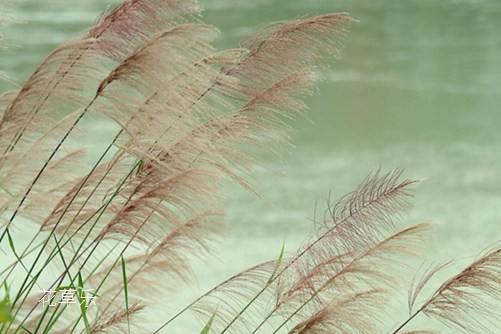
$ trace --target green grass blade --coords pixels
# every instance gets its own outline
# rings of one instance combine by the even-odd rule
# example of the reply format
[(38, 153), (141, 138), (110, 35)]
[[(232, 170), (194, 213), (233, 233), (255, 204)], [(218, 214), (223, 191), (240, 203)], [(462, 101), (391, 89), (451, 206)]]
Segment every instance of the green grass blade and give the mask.
[(200, 334), (209, 334), (216, 314), (214, 313), (208, 321), (207, 323), (203, 329)]
[(125, 261), (123, 256), (121, 256), (122, 275), (124, 287), (124, 291), (126, 310), (127, 319), (128, 333), (130, 334), (130, 328), (129, 309), (128, 288), (127, 283), (127, 276), (126, 272)]
[(0, 323), (3, 327), (13, 321), (13, 317), (11, 313), (11, 309), (9, 301), (4, 299), (5, 300), (0, 301)]
[(274, 281), (276, 273), (277, 273), (278, 269), (280, 266), (281, 265), (284, 254), (285, 246), (285, 241), (284, 241), (278, 258), (276, 264), (272, 273), (268, 281), (268, 284), (270, 284)]
[(10, 247), (12, 251), (16, 257), (17, 259), (17, 254), (15, 248), (14, 242), (11, 235), (9, 230), (7, 230), (7, 234)]
[(26, 326), (21, 326), (22, 329), (26, 332), (30, 334), (33, 334), (33, 332), (32, 332), (25, 327)]
[(78, 273), (78, 287), (77, 287), (79, 303), (80, 304), (80, 308), (82, 315), (82, 319), (83, 319), (86, 330), (87, 333), (91, 333), (91, 330), (89, 322), (87, 316), (87, 307), (88, 307), (84, 289), (82, 276), (80, 270)]

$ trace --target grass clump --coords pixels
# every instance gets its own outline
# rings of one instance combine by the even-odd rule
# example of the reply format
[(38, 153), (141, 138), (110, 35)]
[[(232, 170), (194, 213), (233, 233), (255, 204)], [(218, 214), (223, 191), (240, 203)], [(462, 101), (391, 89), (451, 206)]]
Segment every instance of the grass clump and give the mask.
[[(412, 264), (421, 262), (420, 252), (430, 230), (430, 223), (401, 228), (398, 219), (407, 207), (414, 181), (402, 179), (400, 171), (372, 174), (351, 193), (337, 201), (329, 201), (323, 215), (315, 221), (311, 237), (291, 256), (282, 248), (278, 258), (249, 268), (211, 289), (184, 308), (160, 319), (142, 318), (160, 305), (155, 299), (158, 285), (185, 287), (193, 277), (191, 262), (195, 256), (206, 257), (223, 231), (217, 201), (222, 184), (230, 179), (255, 192), (249, 181), (251, 165), (265, 161), (262, 156), (281, 158), (281, 147), (287, 144), (290, 120), (307, 114), (302, 98), (313, 91), (314, 73), (327, 65), (326, 58), (340, 56), (339, 40), (346, 35), (351, 18), (342, 12), (270, 24), (232, 50), (218, 51), (211, 46), (218, 30), (199, 21), (200, 8), (194, 0), (129, 0), (106, 13), (94, 26), (54, 50), (19, 89), (1, 96), (0, 145), (0, 246), (3, 251), (0, 280), (4, 295), (0, 303), (0, 333), (36, 333), (167, 332), (180, 315), (191, 309), (200, 320), (200, 333), (428, 333), (432, 331), (411, 329), (413, 319), (422, 314), (437, 319), (466, 333), (489, 333), (500, 317), (493, 311), (500, 296), (501, 270), (500, 249), (495, 247), (421, 301), (425, 286), (443, 266), (434, 267), (414, 282), (409, 298), (409, 318), (385, 319), (399, 301), (395, 296), (412, 284), (405, 273), (415, 272)], [(98, 149), (97, 160), (87, 167), (84, 149), (75, 146), (81, 133), (99, 135), (92, 123), (105, 118), (118, 125), (113, 139)], [(33, 232), (26, 244), (17, 241), (16, 227), (28, 225)]]

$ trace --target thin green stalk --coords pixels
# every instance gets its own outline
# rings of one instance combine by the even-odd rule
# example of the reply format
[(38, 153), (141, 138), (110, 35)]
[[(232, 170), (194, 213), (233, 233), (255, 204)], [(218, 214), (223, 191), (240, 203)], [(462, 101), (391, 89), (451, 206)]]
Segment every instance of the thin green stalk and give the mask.
[[(26, 286), (20, 291), (20, 295), (23, 295), (25, 291), (30, 291), (36, 282), (36, 280), (40, 277), (44, 270), (48, 265), (57, 255), (57, 251), (54, 249), (49, 255), (47, 259), (39, 270), (36, 276), (28, 283), (26, 283), (30, 285), (27, 288)], [(71, 242), (70, 238), (69, 240), (68, 238), (60, 247), (60, 249), (64, 248), (64, 246)], [(80, 229), (80, 227), (72, 236), (72, 237), (77, 234)], [(23, 304), (26, 297), (27, 299), (27, 294), (23, 300)], [(94, 215), (89, 218), (89, 219), (93, 219)]]
[[(30, 275), (41, 257), (45, 249), (48, 244), (50, 238), (54, 235), (55, 231), (59, 225), (67, 211), (92, 174), (107, 154), (117, 139), (121, 132), (121, 130), (112, 142), (101, 156), (88, 174), (66, 207), (58, 220), (50, 232), (49, 235), (39, 251), (39, 252), (29, 271)], [(82, 205), (75, 216), (74, 220), (75, 219), (89, 200), (92, 195), (93, 195), (97, 188), (102, 182), (109, 171), (108, 170), (98, 183), (97, 185), (86, 200)], [(42, 267), (41, 270), (43, 270), (50, 262), (53, 257), (55, 250), (52, 250), (51, 254), (49, 255), (48, 259)], [(28, 275), (21, 286), (19, 291), (21, 292), (28, 279)], [(82, 224), (73, 234), (73, 237), (82, 227), (86, 224)], [(70, 228), (71, 224), (70, 223), (63, 234), (62, 238)], [(71, 236), (65, 243), (64, 241), (63, 247), (71, 240)], [(8, 277), (14, 270), (15, 265), (9, 273)], [(37, 236), (40, 232), (40, 229), (37, 233)], [(35, 237), (31, 240), (34, 241)], [(24, 250), (27, 251), (28, 247)], [(89, 220), (92, 218), (91, 216)], [(17, 296), (16, 297), (17, 302)]]
[[(96, 169), (100, 162), (104, 157), (123, 131), (124, 130), (120, 130), (113, 141), (108, 147), (99, 160), (95, 165), (73, 197), (70, 202), (67, 206), (52, 230), (51, 234), (53, 233), (74, 200), (79, 192), (83, 187), (86, 182), (90, 177), (91, 173)], [(115, 193), (110, 200), (104, 205), (100, 209), (101, 213), (92, 227), (86, 236), (79, 249), (80, 250), (86, 240), (104, 211), (121, 188), (126, 180), (130, 177), (131, 173), (137, 168), (138, 164), (137, 162), (131, 171), (122, 182)], [(83, 208), (99, 185), (104, 179), (109, 172), (109, 169), (102, 178), (89, 196), (84, 203), (75, 216), (76, 217)], [(79, 229), (72, 234), (75, 235), (92, 217), (90, 217)], [(40, 271), (41, 272), (48, 264), (53, 257), (51, 257), (44, 265)], [(71, 240), (71, 236), (64, 244), (65, 245)], [(38, 261), (36, 260), (33, 265), (33, 267)], [(41, 249), (39, 256), (43, 253)], [(66, 233), (69, 227), (68, 227), (65, 232)], [(74, 253), (78, 255), (77, 251)], [(43, 245), (45, 247), (47, 243)], [(33, 310), (32, 308), (30, 315)], [(36, 280), (39, 276), (38, 274)], [(30, 287), (28, 290), (32, 289)]]
[[(23, 258), (40, 247), (41, 245), (41, 248), (30, 270), (26, 269), (28, 276), (32, 277), (32, 271), (43, 253), (47, 245), (49, 240), (54, 234), (56, 229), (67, 211), (91, 175), (111, 148), (120, 133), (119, 133), (97, 162), (84, 180), (79, 188), (61, 215), (59, 219), (51, 230), (45, 242), (43, 242), (30, 250), (31, 245), (32, 245), (41, 232), (40, 228), (23, 251), (20, 258)], [(99, 182), (95, 189), (91, 193), (77, 213), (76, 217), (94, 193), (94, 192), (104, 179), (108, 172), (107, 172)], [(13, 273), (18, 262), (14, 262), (10, 267), (10, 270), (4, 279), (4, 283), (12, 273)], [(50, 260), (54, 257), (55, 249), (48, 255), (48, 259), (42, 267), (42, 271), (50, 262)], [(71, 225), (70, 223), (63, 234), (63, 238), (65, 236)], [(76, 235), (83, 226), (81, 226), (74, 232), (72, 236)], [(63, 247), (71, 240), (71, 236), (67, 241), (63, 243)], [(26, 279), (22, 285), (20, 291), (26, 282)]]
[[(31, 110), (36, 115), (47, 101), (48, 99), (53, 93), (63, 80), (68, 74), (69, 72), (83, 56), (86, 52), (90, 50), (91, 46), (89, 46), (80, 53), (70, 65), (68, 69), (62, 74), (58, 77), (58, 81), (56, 83), (47, 94), (46, 94), (44, 98), (38, 101), (42, 101), (39, 106)], [(21, 131), (21, 133), (16, 134), (14, 138), (15, 140), (14, 145), (10, 144), (6, 151), (3, 153), (7, 153), (9, 150), (12, 151), (19, 141), (27, 128), (27, 124)], [(102, 35), (108, 31), (112, 25), (113, 20), (109, 25), (100, 31), (94, 38), (97, 43), (102, 36)], [(137, 4), (133, 3), (125, 10), (129, 10)], [(126, 13), (124, 12), (121, 14), (123, 15)]]
[(395, 334), (397, 333), (402, 329), (409, 323), (421, 312), (423, 308), (421, 308), (417, 311), (404, 322), (391, 334)]
[[(111, 202), (112, 199), (114, 198), (125, 182), (130, 176), (130, 174), (128, 174), (122, 181), (118, 188), (108, 202), (103, 205), (100, 209), (101, 214), (100, 215), (94, 224), (93, 227), (97, 224), (97, 222), (104, 211)], [(32, 308), (28, 315), (27, 315), (23, 321), (23, 323), (27, 320), (28, 316), (34, 311), (34, 309), (36, 306)], [(38, 279), (42, 271), (42, 269), (35, 277), (35, 279)], [(84, 225), (93, 218), (89, 216), (89, 218), (85, 223)], [(58, 278), (51, 287), (51, 288), (56, 284), (59, 279), (59, 278)], [(78, 258), (70, 263), (71, 267), (77, 259), (78, 260)], [(62, 273), (60, 277), (64, 277), (65, 272)], [(87, 247), (85, 251), (89, 249), (92, 244)], [(31, 285), (28, 289), (28, 291), (31, 290), (32, 284)], [(22, 302), (27, 298), (27, 294)], [(86, 237), (87, 238), (90, 232), (90, 230)], [(17, 311), (18, 313), (20, 309), (20, 306)], [(81, 247), (83, 246), (83, 242), (82, 241)], [(70, 242), (68, 240), (66, 243)]]
[(87, 316), (87, 308), (88, 306), (86, 302), (84, 288), (83, 280), (82, 278), (81, 271), (79, 271), (78, 274), (78, 289), (80, 293), (79, 296), (79, 301), (81, 313), (81, 317), (83, 318), (85, 327), (87, 334), (91, 334), (91, 330), (89, 322)]
[[(57, 283), (62, 281), (69, 270), (84, 253), (91, 248), (96, 241), (99, 242), (99, 237), (97, 238), (90, 244), (80, 253), (80, 251), (88, 237), (89, 237), (92, 230), (97, 224), (97, 223), (104, 213), (107, 208), (111, 203), (114, 198), (118, 195), (118, 193), (122, 188), (125, 183), (133, 173), (133, 169), (132, 171), (128, 173), (121, 183), (111, 196), (103, 207), (91, 228), (82, 241), (78, 248), (77, 252), (71, 261), (67, 269), (63, 271), (63, 272), (56, 280), (51, 286), (52, 289)], [(19, 326), (21, 326), (28, 318), (32, 313), (36, 307), (35, 305), (30, 311), (23, 320)]]
[[(7, 235), (9, 244), (12, 252), (16, 259), (16, 262), (13, 263), (21, 263), (21, 265), (28, 275), (32, 277), (31, 274), (27, 268), (24, 264), (21, 258), (16, 251), (14, 242), (12, 238), (11, 234), (9, 230), (7, 230)], [(8, 277), (9, 276), (7, 276), (0, 286), (0, 287), (3, 286), (4, 282), (5, 284)], [(40, 285), (39, 288), (41, 288)]]
[[(122, 129), (113, 140), (111, 144), (107, 148), (86, 176), (81, 185), (77, 190), (72, 198), (69, 202), (65, 209), (64, 209), (55, 225), (51, 230), (48, 237), (49, 238), (52, 236), (59, 224), (62, 219), (73, 202), (74, 200), (83, 188), (88, 180), (92, 174), (97, 168), (104, 158), (109, 152), (112, 147), (118, 138), (118, 136), (122, 133)], [(21, 255), (22, 258), (24, 255), (28, 250), (41, 232), (41, 228), (31, 240)], [(83, 204), (75, 216), (79, 214), (92, 195), (93, 195), (95, 190), (93, 190), (89, 196), (89, 197)], [(96, 188), (103, 182), (104, 176), (97, 184)], [(67, 232), (69, 228), (67, 228), (63, 234), (63, 236)], [(45, 243), (41, 251), (46, 247)], [(41, 245), (39, 245), (35, 248), (37, 248)], [(108, 174), (106, 172), (105, 176)], [(69, 226), (72, 224), (70, 222)]]
[[(55, 230), (59, 223), (62, 219), (76, 197), (85, 184), (104, 157), (111, 148), (123, 131), (123, 129), (121, 129), (112, 142), (101, 156), (90, 172), (65, 209), (56, 223), (54, 227), (51, 231), (49, 237)], [(180, 114), (177, 121), (182, 118), (182, 116), (207, 94), (215, 85), (214, 82), (201, 96), (197, 98), (197, 101), (193, 102), (190, 106), (186, 111)], [(161, 138), (174, 126), (175, 122), (173, 122), (155, 142), (156, 144), (160, 138)], [(158, 90), (150, 96), (144, 103), (146, 105), (158, 94)], [(92, 195), (94, 190), (84, 203), (75, 216), (76, 217), (86, 204)], [(44, 244), (41, 250), (37, 259), (38, 260), (41, 253), (45, 248), (46, 244)], [(107, 172), (103, 177), (98, 184), (95, 189), (97, 188), (107, 174)], [(68, 227), (63, 234), (64, 237), (68, 229)], [(12, 269), (8, 276), (12, 273), (13, 269)], [(30, 242), (27, 248), (32, 244)], [(132, 167), (136, 169), (136, 166)], [(133, 117), (129, 122), (132, 121)], [(41, 232), (39, 231), (37, 235)], [(34, 264), (37, 262), (35, 260)]]
[[(49, 93), (47, 93), (41, 104), (35, 112), (35, 115), (45, 103), (49, 97), (54, 91), (62, 81), (67, 74), (68, 74), (70, 69), (74, 67), (75, 65), (81, 58), (90, 48), (90, 46), (84, 50), (71, 64), (69, 69), (64, 72), (59, 78), (59, 81), (57, 82)], [(97, 40), (111, 27), (111, 23), (95, 36), (96, 40)], [(9, 222), (6, 227), (6, 231), (7, 230), (12, 221), (15, 216), (15, 213)], [(22, 137), (22, 132), (19, 137), (14, 144), (11, 149), (12, 151), (18, 140)], [(98, 96), (97, 94), (86, 109), (90, 107), (90, 106), (96, 99)], [(24, 201), (27, 194), (26, 194), (21, 203), (16, 210), (17, 212)], [(0, 245), (5, 233), (5, 231), (0, 238)], [(133, 3), (127, 10), (128, 10), (137, 4)], [(70, 206), (75, 197), (71, 201), (68, 207)], [(33, 184), (28, 191), (30, 193)], [(123, 131), (121, 130), (119, 134)], [(115, 138), (113, 142), (117, 139)], [(112, 146), (110, 145), (108, 149)], [(80, 191), (80, 189), (76, 192)], [(43, 248), (45, 248), (45, 244), (44, 246)], [(62, 217), (64, 214), (61, 217), (62, 220)], [(85, 114), (85, 109), (84, 112)], [(40, 173), (41, 174), (42, 170)], [(54, 228), (55, 229), (56, 225)]]
[[(115, 261), (110, 266), (110, 268), (101, 282), (95, 290), (95, 294), (99, 291), (113, 270), (113, 269), (123, 256), (125, 252), (131, 244), (134, 239), (136, 238), (140, 231), (149, 220), (153, 211), (143, 222), (135, 232), (133, 236), (129, 239), (127, 243), (118, 255)], [(98, 243), (97, 241), (94, 248), (81, 266), (82, 269), (85, 264), (89, 259), (90, 255), (96, 250)], [(76, 328), (81, 317), (79, 317), (75, 323), (70, 333), (72, 333)], [(102, 311), (103, 315), (110, 305), (110, 302), (107, 307), (103, 312)], [(100, 235), (101, 239), (105, 236), (104, 235)]]
[[(177, 118), (176, 122), (180, 120), (185, 113), (186, 113), (208, 93), (215, 85), (214, 82), (207, 90), (198, 97), (196, 101), (191, 104), (184, 112), (179, 115), (178, 116), (178, 120)], [(169, 126), (155, 141), (155, 144), (164, 136), (167, 134), (170, 129), (174, 126), (175, 122)], [(142, 166), (143, 162), (139, 160), (139, 167), (138, 165), (134, 166), (132, 170), (130, 171), (132, 172), (138, 168), (138, 172)], [(147, 221), (145, 221), (138, 230), (129, 242), (126, 247), (127, 248), (130, 243), (135, 237), (139, 231), (146, 222)], [(151, 99), (155, 97), (158, 93), (159, 92), (155, 92), (148, 99), (144, 104), (148, 104)], [(200, 152), (198, 156), (193, 160), (195, 161), (199, 157), (202, 152)], [(153, 147), (153, 144), (148, 151), (150, 152)], [(124, 205), (125, 205), (129, 202), (130, 198), (129, 198)], [(110, 271), (106, 277), (110, 274), (111, 270), (110, 268)], [(92, 253), (88, 255), (90, 256), (93, 253), (91, 252)], [(74, 326), (73, 331), (75, 328)]]
[(340, 225), (346, 222), (350, 218), (355, 215), (364, 210), (371, 205), (376, 202), (376, 200), (372, 200), (350, 213), (349, 217), (346, 217), (329, 229), (297, 255), (272, 279), (258, 292), (254, 298), (249, 301), (246, 305), (232, 320), (224, 329), (221, 334), (225, 333), (245, 311), (267, 290), (269, 286), (295, 263), (305, 254), (312, 249), (315, 245), (326, 237)]
[(7, 223), (4, 231), (0, 237), (0, 244), (18, 213), (24, 203), (43, 173), (46, 169), (63, 144), (80, 121), (81, 121), (88, 110), (97, 99), (99, 95), (96, 95), (86, 108), (80, 114), (63, 137), (58, 143), (47, 159), (42, 167), (38, 172), (35, 178), (26, 191), (11, 217)]
[[(40, 329), (42, 322), (39, 322), (33, 333), (35, 334), (38, 333), (39, 328)], [(42, 317), (43, 319), (48, 312), (49, 310), (49, 307), (46, 307), (42, 314)], [(18, 328), (15, 332), (16, 334), (19, 330), (19, 329), (23, 327), (21, 323)], [(7, 331), (11, 328), (9, 327), (8, 326)]]
[[(213, 292), (218, 290), (222, 286), (223, 286), (237, 277), (238, 277), (239, 273), (221, 283), (193, 301), (188, 305), (181, 310), (172, 317), (154, 332), (153, 334), (155, 334), (159, 332), (173, 321), (182, 314), (205, 297), (205, 296), (209, 295)], [(275, 275), (280, 264), (283, 258), (285, 245), (283, 245), (278, 259), (272, 275), (271, 274), (267, 284), (272, 284), (274, 280)]]
[[(204, 92), (197, 100), (198, 101), (202, 98), (209, 92), (212, 87), (214, 87), (214, 84)], [(164, 133), (164, 134), (168, 132), (168, 130), (174, 125), (171, 125)], [(192, 106), (196, 104), (196, 102), (195, 102), (186, 110), (189, 110)], [(178, 119), (182, 118), (182, 117), (184, 113), (183, 113), (179, 115)], [(65, 209), (65, 211), (61, 216), (60, 221), (64, 215), (64, 214), (66, 211)], [(95, 100), (97, 97), (96, 95), (96, 98), (90, 103), (92, 104)], [(38, 274), (37, 277), (35, 280), (40, 276)], [(53, 232), (55, 228), (54, 228), (52, 232), (51, 230), (51, 234)], [(132, 169), (135, 170), (136, 166)], [(43, 247), (47, 246), (46, 245), (45, 243)], [(94, 224), (92, 228), (96, 225)], [(37, 262), (36, 260), (34, 264)], [(31, 313), (33, 310), (29, 313), (31, 314)], [(73, 201), (74, 197), (72, 200)], [(68, 206), (67, 209), (69, 206), (68, 204)], [(72, 265), (71, 263), (70, 266)], [(87, 107), (86, 109), (88, 109)], [(90, 105), (89, 106), (90, 108)], [(85, 113), (85, 110), (84, 111)], [(71, 205), (71, 202), (70, 203)]]
[[(58, 314), (55, 318), (51, 318), (46, 327), (44, 330), (43, 334), (47, 334), (50, 329), (56, 322), (62, 314), (66, 308), (67, 307), (64, 307), (60, 314)], [(57, 252), (60, 257), (64, 267), (67, 268), (67, 264), (61, 249), (59, 246), (59, 243), (56, 237), (54, 235), (54, 239), (56, 243), (56, 246)], [(36, 328), (35, 333), (37, 333), (43, 323), (43, 317), (42, 317), (39, 322)], [(49, 308), (48, 306), (47, 309)]]
[[(382, 241), (377, 243), (372, 247), (364, 251), (353, 259), (345, 266), (338, 271), (318, 288), (312, 294), (309, 298), (288, 317), (281, 324), (272, 334), (276, 333), (284, 326), (298, 313), (312, 300), (321, 292), (348, 270), (355, 264), (361, 260), (368, 256), (377, 249), (388, 242), (399, 236), (403, 232), (398, 232), (395, 234), (393, 234)], [(274, 308), (258, 326), (253, 332), (253, 334), (257, 332), (262, 325), (274, 314), (283, 303), (277, 304)], [(420, 312), (422, 310), (418, 310), (416, 314)]]

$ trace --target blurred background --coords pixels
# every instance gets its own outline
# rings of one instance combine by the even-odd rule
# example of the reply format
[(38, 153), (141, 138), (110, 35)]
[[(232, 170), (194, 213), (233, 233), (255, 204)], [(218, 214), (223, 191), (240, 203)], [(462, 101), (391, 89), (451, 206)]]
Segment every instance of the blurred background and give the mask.
[[(325, 73), (317, 94), (308, 99), (311, 122), (303, 119), (296, 121), (293, 145), (285, 162), (271, 164), (280, 173), (256, 167), (254, 184), (264, 199), (257, 198), (236, 185), (230, 184), (224, 189), (222, 206), (227, 213), (228, 234), (216, 253), (219, 260), (207, 267), (202, 261), (199, 266), (202, 275), (192, 295), (257, 262), (277, 257), (284, 240), (287, 250), (292, 252), (310, 230), (315, 204), (322, 213), (328, 195), (335, 199), (350, 191), (372, 171), (403, 168), (405, 177), (424, 179), (416, 188), (412, 209), (402, 219), (402, 226), (429, 220), (436, 222), (435, 237), (428, 247), (438, 260), (452, 258), (467, 261), (500, 239), (501, 213), (501, 112), (501, 2), (497, 0), (328, 0), (302, 1), (280, 0), (199, 0), (205, 9), (203, 20), (222, 30), (216, 46), (221, 49), (235, 47), (241, 39), (253, 33), (261, 25), (268, 22), (339, 11), (347, 12), (360, 22), (350, 25), (351, 32), (344, 42), (342, 58), (332, 64), (332, 72)], [(5, 32), (11, 49), (1, 54), (0, 71), (6, 72), (21, 84), (43, 58), (58, 44), (91, 25), (111, 1), (26, 0), (19, 3), (14, 16), (25, 23), (7, 26)], [(0, 81), (0, 92), (15, 87)], [(97, 145), (97, 139), (86, 144)]]

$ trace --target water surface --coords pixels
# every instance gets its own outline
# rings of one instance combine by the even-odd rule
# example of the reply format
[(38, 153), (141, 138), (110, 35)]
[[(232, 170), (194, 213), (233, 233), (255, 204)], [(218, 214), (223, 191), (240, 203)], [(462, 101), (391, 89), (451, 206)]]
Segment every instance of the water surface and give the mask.
[[(501, 1), (433, 0), (386, 1), (382, 0), (327, 0), (305, 1), (267, 0), (202, 0), (205, 9), (204, 20), (219, 27), (222, 33), (216, 44), (222, 49), (237, 46), (238, 41), (266, 22), (337, 11), (346, 11), (361, 22), (351, 24), (351, 33), (345, 41), (342, 59), (332, 64), (332, 72), (326, 74), (318, 94), (308, 99), (311, 122), (300, 120), (294, 125), (299, 131), (293, 135), (294, 148), (287, 157), (287, 162), (273, 165), (284, 172), (281, 176), (256, 167), (256, 185), (265, 200), (258, 199), (237, 186), (229, 185), (224, 192), (223, 206), (227, 211), (226, 220), (231, 229), (218, 254), (220, 261), (208, 268), (201, 265), (200, 272), (204, 274), (198, 285), (203, 289), (237, 271), (255, 263), (276, 256), (284, 240), (291, 252), (310, 228), (315, 203), (322, 206), (330, 191), (333, 199), (352, 190), (370, 171), (403, 168), (407, 177), (425, 179), (416, 189), (413, 207), (403, 219), (403, 226), (427, 220), (437, 222), (435, 239), (429, 246), (439, 259), (453, 257), (467, 259), (500, 239), (501, 204), (501, 139), (499, 107), (501, 103)], [(26, 0), (19, 4), (20, 9), (15, 15), (26, 23), (8, 27), (6, 32), (14, 46), (8, 53), (2, 54), (1, 69), (21, 82), (56, 45), (91, 24), (107, 4), (103, 1), (40, 1)], [(0, 83), (1, 90), (9, 89), (6, 84)]]

